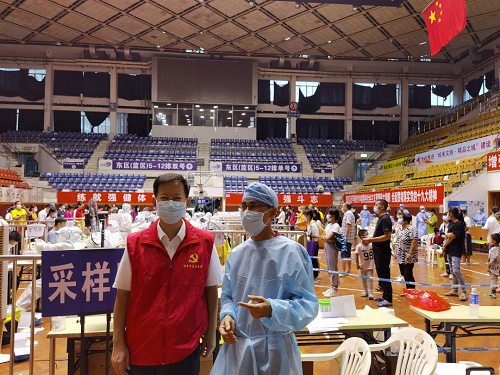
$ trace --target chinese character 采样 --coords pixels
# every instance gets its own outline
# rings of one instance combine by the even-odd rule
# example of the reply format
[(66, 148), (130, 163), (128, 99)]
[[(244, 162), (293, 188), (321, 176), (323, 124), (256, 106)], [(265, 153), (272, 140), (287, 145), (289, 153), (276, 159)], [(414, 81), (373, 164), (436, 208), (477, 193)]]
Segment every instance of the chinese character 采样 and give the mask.
[[(85, 281), (83, 286), (82, 291), (86, 293), (86, 302), (90, 302), (90, 292), (99, 294), (99, 301), (102, 302), (103, 301), (104, 293), (110, 292), (110, 287), (105, 287), (104, 284), (109, 282), (109, 278), (105, 278), (104, 275), (110, 273), (110, 269), (108, 267), (108, 262), (103, 261), (103, 266), (98, 261), (95, 265), (95, 270), (91, 271), (91, 264), (89, 261), (87, 264), (87, 269), (81, 273), (85, 277)], [(92, 279), (93, 275), (98, 275), (98, 278)], [(94, 287), (96, 283), (99, 286)]]
[(70, 281), (73, 274), (74, 273), (70, 270), (74, 269), (73, 263), (57, 266), (51, 266), (51, 271), (55, 282), (49, 283), (49, 288), (57, 288), (55, 292), (49, 297), (49, 300), (52, 301), (58, 296), (60, 297), (60, 303), (64, 304), (66, 295), (75, 301), (76, 293), (71, 292), (69, 288), (77, 286), (75, 281)]

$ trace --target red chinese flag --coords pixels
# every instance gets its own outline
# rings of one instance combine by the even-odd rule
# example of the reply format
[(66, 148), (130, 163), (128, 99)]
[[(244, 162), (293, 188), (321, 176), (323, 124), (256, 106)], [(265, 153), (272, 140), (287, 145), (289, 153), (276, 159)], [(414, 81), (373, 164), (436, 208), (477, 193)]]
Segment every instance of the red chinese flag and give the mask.
[(435, 0), (424, 12), (429, 38), (431, 50), (431, 55), (437, 54), (448, 42), (462, 31), (466, 25), (466, 4), (465, 0)]

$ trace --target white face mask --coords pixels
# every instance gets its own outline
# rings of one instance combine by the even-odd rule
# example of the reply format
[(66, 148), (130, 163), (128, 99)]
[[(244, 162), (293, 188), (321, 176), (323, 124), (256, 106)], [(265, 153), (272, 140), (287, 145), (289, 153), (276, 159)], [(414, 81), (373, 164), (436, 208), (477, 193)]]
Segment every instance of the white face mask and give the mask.
[(377, 214), (379, 213), (379, 208), (376, 206), (374, 206), (373, 209), (374, 213)]
[(162, 220), (168, 224), (174, 224), (178, 222), (185, 216), (186, 210), (186, 202), (177, 202), (170, 200), (166, 202), (157, 202), (156, 206), (157, 208), (158, 215)]
[(36, 208), (34, 208), (34, 212), (37, 212), (39, 210)]
[(366, 205), (362, 207), (364, 208), (362, 209), (367, 210), (367, 206)]
[[(242, 214), (241, 220), (244, 228), (246, 232), (252, 236), (256, 236), (263, 231), (267, 224), (263, 222), (263, 218), (265, 213), (246, 210)], [(265, 212), (267, 213), (269, 211), (269, 210)]]
[(328, 223), (329, 222), (331, 221), (331, 215), (328, 214), (326, 217)]
[(351, 209), (351, 210), (354, 214), (355, 210), (355, 209)]
[(447, 217), (446, 215), (442, 217), (444, 221), (448, 221), (448, 215)]
[(423, 209), (419, 210), (423, 213), (425, 213), (425, 209)]
[(22, 206), (21, 205), (17, 205), (16, 207), (18, 210), (22, 209)]

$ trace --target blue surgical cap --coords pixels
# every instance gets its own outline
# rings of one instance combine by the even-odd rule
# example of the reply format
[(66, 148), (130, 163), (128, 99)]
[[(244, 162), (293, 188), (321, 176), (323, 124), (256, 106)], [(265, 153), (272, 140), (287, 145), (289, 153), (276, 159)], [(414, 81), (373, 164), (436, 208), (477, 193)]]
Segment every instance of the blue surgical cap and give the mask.
[(400, 207), (405, 207), (405, 205), (404, 204), (400, 204)]
[(255, 200), (263, 202), (273, 207), (278, 207), (279, 203), (278, 198), (276, 194), (271, 188), (264, 184), (260, 183), (253, 183), (245, 189), (244, 194), (242, 200)]
[(421, 209), (425, 209), (425, 206), (421, 205), (420, 208)]
[(484, 208), (483, 207), (479, 207), (479, 210), (484, 212)]

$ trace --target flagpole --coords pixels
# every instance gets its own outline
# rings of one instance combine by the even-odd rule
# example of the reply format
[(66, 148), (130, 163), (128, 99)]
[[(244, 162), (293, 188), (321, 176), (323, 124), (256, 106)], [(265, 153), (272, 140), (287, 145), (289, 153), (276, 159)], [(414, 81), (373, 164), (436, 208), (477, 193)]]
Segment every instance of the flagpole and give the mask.
[(434, 0), (429, 4), (428, 5), (425, 9), (423, 9), (421, 13), (424, 13), (428, 8), (429, 7), (433, 4), (435, 0)]

